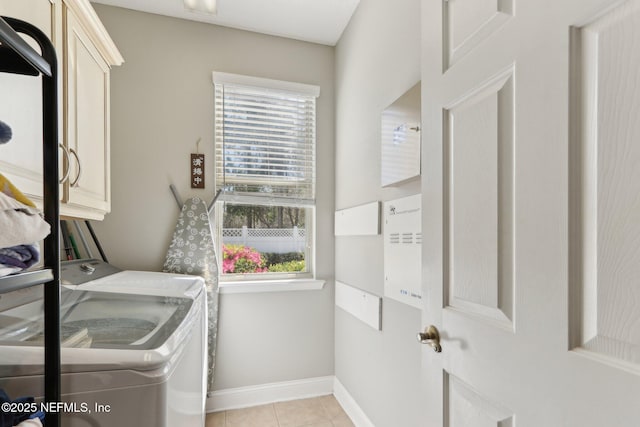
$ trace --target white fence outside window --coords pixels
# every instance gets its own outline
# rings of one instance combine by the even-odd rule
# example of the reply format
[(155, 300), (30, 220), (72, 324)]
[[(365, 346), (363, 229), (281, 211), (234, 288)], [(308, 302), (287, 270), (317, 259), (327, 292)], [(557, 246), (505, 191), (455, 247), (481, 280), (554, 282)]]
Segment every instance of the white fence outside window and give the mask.
[(245, 227), (239, 228), (227, 228), (223, 229), (223, 243), (233, 245), (242, 245), (250, 247), (262, 253), (268, 252), (275, 253), (304, 252), (306, 243), (306, 230), (301, 228), (296, 227), (283, 229), (270, 229), (268, 228), (256, 229)]

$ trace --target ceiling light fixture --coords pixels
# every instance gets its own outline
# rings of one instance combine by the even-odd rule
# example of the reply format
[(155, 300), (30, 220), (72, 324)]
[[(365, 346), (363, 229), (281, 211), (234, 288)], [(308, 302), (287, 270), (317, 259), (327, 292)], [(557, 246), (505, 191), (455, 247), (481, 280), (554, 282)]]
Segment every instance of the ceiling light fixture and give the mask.
[(185, 8), (190, 11), (195, 12), (203, 12), (209, 14), (213, 14), (213, 15), (217, 14), (217, 0), (183, 0)]

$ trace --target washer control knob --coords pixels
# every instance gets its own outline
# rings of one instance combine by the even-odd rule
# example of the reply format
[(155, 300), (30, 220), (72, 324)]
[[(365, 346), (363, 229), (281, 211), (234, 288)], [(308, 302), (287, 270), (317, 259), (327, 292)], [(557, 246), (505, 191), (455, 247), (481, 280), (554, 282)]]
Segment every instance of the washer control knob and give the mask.
[(92, 265), (86, 263), (82, 263), (81, 265), (80, 263), (80, 270), (86, 274), (90, 275), (94, 273), (95, 271), (95, 267), (91, 266)]

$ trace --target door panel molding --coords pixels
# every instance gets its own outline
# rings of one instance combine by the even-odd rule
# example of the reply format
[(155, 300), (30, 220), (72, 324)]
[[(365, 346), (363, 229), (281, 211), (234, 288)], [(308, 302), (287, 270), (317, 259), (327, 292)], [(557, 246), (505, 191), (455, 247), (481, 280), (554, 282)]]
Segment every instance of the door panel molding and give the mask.
[(442, 21), (443, 33), (442, 37), (443, 43), (443, 73), (451, 67), (488, 37), (494, 33), (514, 15), (514, 0), (457, 0), (453, 1), (443, 0), (443, 5), (442, 9), (443, 13)]
[(514, 82), (515, 66), (512, 65), (486, 81), (443, 109), (444, 185), (445, 189), (444, 216), (446, 224), (444, 234), (445, 307), (480, 317), (510, 331), (514, 331), (514, 237), (514, 163), (515, 97)]
[(640, 83), (637, 78), (637, 71), (640, 67), (640, 53), (637, 42), (640, 38), (640, 0), (631, 0), (611, 9), (587, 25), (572, 29), (571, 79), (573, 83), (571, 97), (570, 188), (572, 198), (570, 205), (570, 348), (589, 352), (602, 363), (618, 365), (626, 370), (633, 366), (640, 375), (640, 324), (637, 320), (637, 305), (640, 298), (637, 281), (640, 276), (640, 189), (640, 124), (637, 119), (640, 114)]
[(445, 406), (444, 427), (451, 427), (471, 426), (480, 427), (510, 427), (514, 426), (514, 416), (513, 412), (500, 405), (493, 402), (464, 382), (455, 376), (443, 370), (444, 375), (443, 390)]

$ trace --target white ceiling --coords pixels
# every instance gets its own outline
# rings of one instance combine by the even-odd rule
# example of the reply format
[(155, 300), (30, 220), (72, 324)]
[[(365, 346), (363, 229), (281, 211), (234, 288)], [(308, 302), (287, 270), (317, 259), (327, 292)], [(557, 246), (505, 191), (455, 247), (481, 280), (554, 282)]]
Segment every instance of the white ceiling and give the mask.
[(218, 0), (217, 15), (210, 15), (199, 12), (193, 12), (184, 8), (183, 0), (90, 0), (94, 2), (141, 11), (209, 23), (251, 31), (328, 45), (332, 46), (336, 44), (355, 10), (360, 0)]

